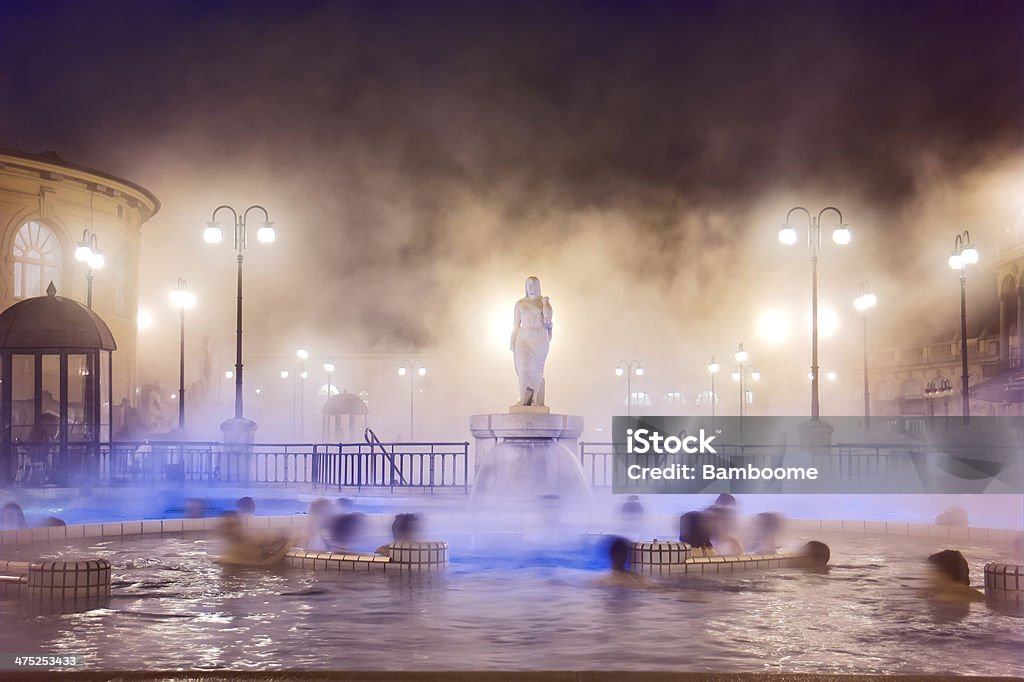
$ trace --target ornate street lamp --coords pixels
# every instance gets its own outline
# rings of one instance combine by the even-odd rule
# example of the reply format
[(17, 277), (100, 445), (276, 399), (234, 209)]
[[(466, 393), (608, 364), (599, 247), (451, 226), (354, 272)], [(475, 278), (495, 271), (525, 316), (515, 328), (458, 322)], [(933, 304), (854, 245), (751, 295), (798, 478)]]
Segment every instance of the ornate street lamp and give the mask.
[(950, 268), (959, 272), (960, 286), (961, 345), (961, 363), (962, 375), (961, 379), (962, 405), (962, 422), (965, 426), (970, 424), (970, 407), (968, 361), (967, 323), (966, 300), (966, 271), (968, 266), (976, 264), (979, 259), (978, 251), (972, 246), (969, 232), (965, 230), (960, 234), (956, 235), (954, 242), (954, 249), (948, 260)]

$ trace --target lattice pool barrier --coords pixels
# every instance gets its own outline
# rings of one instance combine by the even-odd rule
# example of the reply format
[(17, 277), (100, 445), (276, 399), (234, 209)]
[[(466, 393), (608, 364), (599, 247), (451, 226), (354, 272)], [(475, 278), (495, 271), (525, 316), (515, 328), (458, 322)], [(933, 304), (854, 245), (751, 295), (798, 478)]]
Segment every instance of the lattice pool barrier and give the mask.
[(635, 572), (646, 575), (725, 573), (745, 571), (798, 567), (807, 565), (808, 559), (802, 555), (792, 554), (749, 554), (703, 557), (694, 557), (692, 547), (687, 543), (676, 541), (651, 541), (630, 543), (630, 566)]
[(1016, 603), (1024, 605), (1024, 566), (1021, 565), (994, 563), (984, 565), (985, 591), (987, 596), (997, 599)]

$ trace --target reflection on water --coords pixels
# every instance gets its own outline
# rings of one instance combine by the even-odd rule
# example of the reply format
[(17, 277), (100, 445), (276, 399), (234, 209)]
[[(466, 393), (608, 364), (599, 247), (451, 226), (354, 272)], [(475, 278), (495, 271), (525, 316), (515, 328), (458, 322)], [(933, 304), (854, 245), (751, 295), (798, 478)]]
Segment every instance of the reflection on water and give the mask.
[[(883, 548), (877, 539), (860, 536), (829, 537), (834, 563), (828, 574), (808, 574), (797, 571), (679, 579), (658, 590), (607, 589), (590, 586), (602, 564), (597, 542), (585, 542), (557, 553), (505, 548), (500, 557), (491, 558), (491, 543), (455, 538), (452, 548), (453, 565), (443, 575), (315, 574), (296, 569), (223, 568), (215, 563), (216, 541), (198, 536), (93, 542), (70, 548), (47, 546), (17, 548), (16, 552), (105, 556), (115, 565), (113, 595), (106, 607), (72, 614), (33, 614), (15, 600), (0, 600), (0, 618), (19, 627), (0, 630), (0, 651), (72, 651), (86, 654), (93, 668), (146, 669), (192, 668), (501, 669), (616, 669), (1024, 675), (1024, 620), (977, 603), (961, 609), (934, 607), (914, 597), (923, 557), (941, 547), (933, 540), (911, 538)], [(975, 583), (981, 583), (981, 563), (1005, 558), (988, 548), (960, 545), (969, 558)]]

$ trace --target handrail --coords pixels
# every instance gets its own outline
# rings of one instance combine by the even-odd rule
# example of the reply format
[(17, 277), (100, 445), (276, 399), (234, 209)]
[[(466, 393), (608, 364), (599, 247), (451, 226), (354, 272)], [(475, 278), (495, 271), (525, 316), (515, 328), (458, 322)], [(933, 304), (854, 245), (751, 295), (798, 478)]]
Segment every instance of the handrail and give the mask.
[(371, 454), (373, 454), (374, 446), (379, 447), (383, 455), (390, 465), (392, 473), (392, 487), (393, 487), (396, 474), (401, 485), (408, 485), (400, 468), (395, 465), (393, 453), (388, 453), (379, 439), (371, 428), (367, 427), (364, 432), (364, 439), (370, 446)]

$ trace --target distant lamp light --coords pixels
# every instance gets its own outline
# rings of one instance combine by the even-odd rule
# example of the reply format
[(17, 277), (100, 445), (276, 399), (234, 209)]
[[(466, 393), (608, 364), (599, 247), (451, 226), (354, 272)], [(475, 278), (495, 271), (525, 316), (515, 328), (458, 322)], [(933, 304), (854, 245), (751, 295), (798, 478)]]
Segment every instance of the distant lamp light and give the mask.
[(219, 223), (214, 222), (210, 222), (204, 230), (203, 235), (204, 241), (209, 244), (220, 244), (223, 240), (223, 231)]
[(712, 357), (710, 362), (707, 367), (709, 373), (714, 374), (718, 373), (720, 370), (720, 364), (716, 362), (714, 357)]
[(300, 378), (303, 379), (307, 379), (308, 377), (308, 371), (303, 370), (300, 374)]
[(407, 373), (407, 368), (404, 366), (400, 366), (397, 371), (399, 376), (403, 376), (404, 377)]
[(850, 243), (851, 239), (851, 233), (848, 225), (842, 224), (834, 228), (832, 235), (833, 242), (838, 245), (846, 245)]
[(964, 264), (969, 265), (976, 264), (979, 259), (979, 252), (972, 246), (967, 245), (962, 251), (961, 256)]
[(741, 374), (738, 368), (733, 371), (731, 376), (734, 381), (739, 381), (741, 377)]
[(792, 245), (796, 243), (798, 238), (797, 232), (793, 226), (785, 223), (780, 229), (778, 235), (779, 242), (785, 245)]
[(257, 239), (260, 243), (267, 244), (275, 242), (276, 238), (276, 232), (272, 223), (268, 222), (262, 224), (257, 231)]
[(334, 364), (330, 362), (326, 362), (323, 366), (324, 371), (330, 373), (335, 371), (335, 366)]
[(137, 315), (137, 324), (139, 330), (146, 330), (152, 327), (154, 323), (154, 319), (152, 314), (149, 310), (139, 308)]
[(636, 367), (634, 371), (636, 376), (643, 376), (644, 372), (644, 370), (642, 367), (638, 366), (639, 367)]
[(179, 278), (178, 284), (170, 293), (170, 300), (174, 306), (182, 310), (186, 310), (192, 308), (196, 302), (196, 297), (194, 293), (188, 289), (188, 286), (185, 280)]
[(79, 262), (86, 263), (89, 261), (93, 253), (90, 243), (87, 241), (83, 241), (78, 244), (75, 249), (74, 254), (75, 259)]
[(93, 251), (88, 260), (89, 267), (95, 270), (102, 269), (105, 264), (105, 257), (100, 251)]
[(854, 305), (857, 310), (861, 312), (864, 312), (873, 307), (877, 304), (877, 296), (874, 294), (869, 292), (861, 295), (854, 300)]
[(745, 349), (743, 343), (740, 343), (734, 355), (735, 360), (738, 362), (744, 362), (749, 358), (749, 353)]
[(827, 380), (831, 382), (834, 382), (837, 378), (837, 374), (833, 371), (829, 371), (826, 375)]
[(309, 354), (307, 350), (303, 349), (297, 349), (296, 354), (297, 358), (304, 361), (309, 358)]
[(422, 377), (426, 375), (427, 371), (426, 367), (425, 367), (420, 366), (417, 370), (418, 376)]
[(227, 370), (224, 375), (226, 379), (230, 379), (234, 377), (234, 372), (231, 370)]
[(963, 257), (961, 253), (954, 253), (949, 256), (948, 263), (950, 268), (956, 271), (962, 270), (964, 267), (964, 262)]
[(754, 382), (759, 381), (761, 377), (761, 373), (755, 368), (752, 367), (751, 377)]
[(290, 374), (288, 370), (281, 370), (280, 373), (280, 378), (285, 379), (289, 378)]
[(617, 376), (621, 376), (620, 377), (624, 375), (624, 368), (620, 366), (615, 368), (615, 372)]
[(258, 388), (255, 389), (255, 394), (257, 395), (261, 395), (262, 393), (262, 389), (258, 387)]

